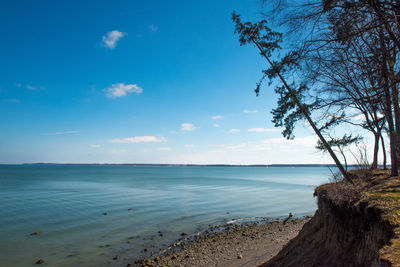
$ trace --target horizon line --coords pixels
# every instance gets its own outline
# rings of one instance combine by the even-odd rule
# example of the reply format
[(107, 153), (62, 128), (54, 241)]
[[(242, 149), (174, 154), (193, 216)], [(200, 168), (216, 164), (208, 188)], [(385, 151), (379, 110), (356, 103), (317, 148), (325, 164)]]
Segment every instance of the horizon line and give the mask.
[[(87, 165), (85, 166), (92, 165), (102, 165), (107, 166), (105, 165), (124, 166), (227, 166), (227, 167), (231, 166), (236, 167), (234, 166), (253, 167), (251, 166), (258, 167), (256, 166), (263, 167), (268, 167), (291, 166), (305, 166), (328, 167), (336, 167), (336, 165), (332, 163), (285, 163), (263, 164), (227, 164), (223, 163), (213, 164), (197, 164), (187, 163), (189, 164), (183, 163), (62, 163), (40, 162), (36, 162), (34, 163), (0, 163), (0, 165), (59, 165)], [(348, 167), (357, 166), (356, 164), (349, 164)]]

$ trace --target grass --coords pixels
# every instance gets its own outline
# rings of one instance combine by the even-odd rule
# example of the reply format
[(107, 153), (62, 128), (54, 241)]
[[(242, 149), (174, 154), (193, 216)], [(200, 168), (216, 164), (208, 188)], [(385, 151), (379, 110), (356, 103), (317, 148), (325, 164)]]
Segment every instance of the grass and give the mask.
[(374, 208), (380, 211), (382, 220), (389, 223), (393, 227), (394, 237), (390, 240), (390, 244), (383, 247), (380, 251), (381, 258), (390, 262), (394, 266), (400, 266), (400, 177), (393, 177), (387, 178), (378, 176), (374, 182), (376, 184), (361, 194), (360, 202), (367, 203), (367, 208)]
[(390, 177), (390, 170), (384, 170), (367, 171), (363, 170), (354, 170), (350, 172), (353, 178), (353, 185), (344, 181), (339, 181), (319, 186), (316, 190), (316, 194), (323, 195), (332, 201), (333, 204), (343, 207), (356, 207), (362, 204), (369, 208), (375, 209), (381, 217), (381, 221), (389, 223), (395, 236), (390, 240), (389, 244), (385, 246), (379, 251), (381, 259), (390, 262), (392, 266), (400, 267), (400, 177)]

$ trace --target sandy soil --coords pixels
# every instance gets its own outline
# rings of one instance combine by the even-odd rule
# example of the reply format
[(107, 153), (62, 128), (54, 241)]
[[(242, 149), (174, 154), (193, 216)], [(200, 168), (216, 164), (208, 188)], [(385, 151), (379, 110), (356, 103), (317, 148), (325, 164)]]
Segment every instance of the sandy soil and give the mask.
[(178, 244), (178, 249), (166, 252), (150, 259), (140, 259), (135, 262), (125, 266), (222, 266), (224, 267), (229, 266), (233, 267), (238, 266), (256, 266), (265, 262), (277, 254), (288, 241), (296, 236), (308, 219), (295, 219), (289, 221), (285, 224), (281, 221), (277, 221), (262, 225), (235, 225), (227, 226), (223, 229), (210, 229), (205, 235), (196, 237), (196, 240), (187, 244)]

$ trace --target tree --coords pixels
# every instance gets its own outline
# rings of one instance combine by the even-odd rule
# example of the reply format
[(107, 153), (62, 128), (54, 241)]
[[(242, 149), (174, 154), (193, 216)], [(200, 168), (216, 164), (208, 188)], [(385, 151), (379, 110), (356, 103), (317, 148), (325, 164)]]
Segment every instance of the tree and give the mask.
[(282, 34), (271, 30), (266, 24), (265, 20), (255, 23), (248, 22), (242, 23), (240, 16), (233, 12), (232, 17), (235, 24), (235, 33), (239, 34), (239, 39), (240, 45), (244, 45), (250, 43), (255, 45), (261, 54), (269, 64), (270, 68), (264, 71), (264, 76), (258, 84), (255, 91), (258, 95), (263, 79), (267, 76), (270, 80), (277, 78), (283, 84), (275, 89), (280, 96), (278, 103), (278, 108), (273, 110), (273, 121), (276, 126), (285, 126), (285, 130), (283, 131), (283, 135), (288, 138), (293, 138), (293, 131), (294, 123), (299, 120), (305, 118), (312, 128), (334, 161), (339, 170), (347, 181), (352, 182), (348, 174), (339, 160), (310, 116), (310, 106), (304, 102), (304, 94), (308, 88), (304, 83), (298, 86), (293, 82), (290, 86), (283, 75), (297, 66), (301, 54), (298, 50), (289, 53), (279, 61), (272, 61), (270, 58), (273, 52), (280, 49), (279, 43), (282, 41)]
[[(330, 136), (330, 140), (328, 140), (328, 143), (330, 147), (341, 155), (344, 161), (345, 165), (345, 169), (347, 170), (348, 166), (348, 162), (346, 156), (346, 148), (353, 144), (356, 144), (363, 139), (359, 136), (353, 137), (350, 135), (345, 134), (342, 138), (335, 138)], [(325, 152), (327, 151), (326, 148), (320, 140), (319, 140), (316, 147), (317, 149), (322, 151)]]
[[(392, 170), (392, 176), (398, 176), (398, 165), (400, 161), (400, 116), (399, 95), (400, 73), (400, 2), (396, 0), (356, 0), (352, 1), (334, 0), (306, 0), (297, 5), (290, 1), (290, 6), (286, 5), (287, 1), (280, 0), (275, 2), (273, 12), (280, 22), (287, 27), (292, 34), (299, 33), (303, 34), (304, 38), (296, 40), (304, 52), (302, 59), (304, 63), (308, 61), (312, 65), (310, 58), (318, 58), (320, 64), (326, 72), (325, 82), (330, 80), (331, 88), (338, 92), (337, 88), (345, 92), (342, 98), (335, 97), (327, 106), (334, 102), (337, 107), (346, 107), (348, 100), (352, 101), (365, 117), (365, 122), (359, 125), (372, 131), (375, 137), (375, 145), (374, 160), (379, 146), (379, 138), (383, 142), (381, 130), (387, 129), (390, 141), (390, 150)], [(332, 55), (336, 52), (333, 58), (342, 57), (339, 61), (332, 61)], [(366, 82), (366, 86), (362, 84), (357, 84), (358, 81)], [(316, 69), (316, 73), (321, 74), (321, 69)], [(384, 119), (378, 114), (384, 114)]]

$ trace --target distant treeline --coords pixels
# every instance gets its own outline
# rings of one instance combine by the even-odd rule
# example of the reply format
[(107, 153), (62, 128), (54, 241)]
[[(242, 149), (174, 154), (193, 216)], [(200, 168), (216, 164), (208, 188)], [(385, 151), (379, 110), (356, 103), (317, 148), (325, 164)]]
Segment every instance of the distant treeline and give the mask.
[[(130, 163), (114, 163), (116, 164), (110, 163), (26, 163), (22, 164), (0, 164), (1, 165), (22, 165), (45, 166), (131, 166), (136, 167), (134, 166), (141, 167), (166, 167), (170, 166), (172, 167), (176, 166), (189, 167), (328, 167), (333, 168), (337, 166), (334, 164), (252, 164), (248, 165), (242, 164), (244, 165), (226, 164), (158, 164), (156, 163), (152, 164)], [(357, 167), (357, 165), (349, 165), (350, 168)]]

